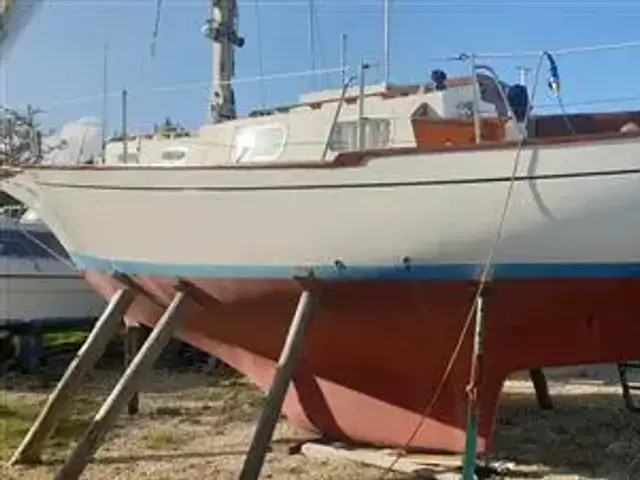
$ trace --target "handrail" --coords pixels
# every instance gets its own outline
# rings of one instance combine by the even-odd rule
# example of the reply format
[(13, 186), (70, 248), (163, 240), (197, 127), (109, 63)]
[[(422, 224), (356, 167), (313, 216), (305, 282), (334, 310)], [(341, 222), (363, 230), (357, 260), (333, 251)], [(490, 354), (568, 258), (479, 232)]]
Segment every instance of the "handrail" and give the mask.
[(499, 77), (495, 71), (491, 66), (484, 64), (477, 64), (473, 61), (472, 66), (474, 93), (474, 100), (473, 104), (474, 110), (474, 124), (476, 128), (476, 143), (481, 143), (481, 133), (479, 113), (479, 100), (477, 97), (477, 87), (479, 81), (476, 72), (479, 70), (483, 70), (489, 73), (489, 76), (494, 82), (511, 119), (515, 119), (516, 117), (514, 112), (499, 81)]
[(490, 75), (496, 86), (508, 111), (509, 117), (516, 119), (515, 114), (499, 81), (499, 77), (493, 68), (488, 65), (484, 64), (476, 64), (476, 70), (483, 70), (487, 71)]
[(352, 75), (344, 82), (340, 97), (329, 131), (323, 150), (321, 158), (321, 162), (325, 161), (331, 139), (332, 134), (341, 112), (342, 106), (345, 102), (346, 94), (349, 88), (353, 82), (357, 79), (357, 75)]

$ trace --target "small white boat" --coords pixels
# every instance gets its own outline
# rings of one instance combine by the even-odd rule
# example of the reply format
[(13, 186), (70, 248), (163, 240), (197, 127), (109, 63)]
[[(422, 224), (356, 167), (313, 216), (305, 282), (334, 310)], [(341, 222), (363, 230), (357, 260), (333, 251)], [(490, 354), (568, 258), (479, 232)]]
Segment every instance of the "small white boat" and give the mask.
[(70, 261), (67, 253), (43, 222), (32, 213), (20, 205), (0, 208), (0, 329), (23, 329), (27, 326), (36, 327), (60, 326), (66, 324), (79, 324), (92, 322), (99, 314), (105, 303), (79, 275)]

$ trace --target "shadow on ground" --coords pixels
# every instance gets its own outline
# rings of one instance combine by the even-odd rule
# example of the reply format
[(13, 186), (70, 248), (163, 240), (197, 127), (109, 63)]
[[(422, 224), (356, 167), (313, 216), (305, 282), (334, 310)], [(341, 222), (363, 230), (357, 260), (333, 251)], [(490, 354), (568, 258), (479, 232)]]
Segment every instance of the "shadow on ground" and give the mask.
[(544, 411), (539, 408), (532, 394), (505, 393), (499, 406), (495, 434), (493, 458), (516, 464), (521, 473), (530, 472), (527, 478), (551, 478), (555, 475), (578, 475), (582, 478), (614, 479), (640, 478), (640, 415), (626, 409), (619, 392), (553, 393), (554, 410)]
[[(494, 465), (506, 467), (504, 478), (556, 478), (615, 479), (640, 478), (640, 415), (625, 409), (615, 375), (615, 366), (605, 366), (601, 377), (568, 371), (548, 375), (554, 409), (546, 412), (538, 407), (530, 384), (520, 381), (510, 382), (502, 396), (497, 416), (493, 455)], [(236, 440), (225, 444), (207, 444), (209, 440), (238, 428), (251, 433), (263, 404), (263, 396), (231, 369), (224, 366), (211, 375), (200, 373), (192, 366), (168, 370), (161, 361), (153, 376), (146, 382), (141, 399), (143, 410), (140, 415), (131, 419), (123, 417), (112, 435), (132, 445), (130, 449), (116, 450), (109, 448), (94, 461), (103, 468), (153, 462), (215, 462), (222, 457), (235, 457), (240, 462), (248, 446)], [(0, 395), (0, 426), (4, 434), (0, 444), (0, 460), (6, 459), (27, 431), (48, 393), (62, 373), (68, 359), (64, 359), (33, 375), (10, 374), (4, 377), (4, 395)], [(89, 383), (48, 445), (53, 463), (58, 464), (65, 453), (81, 436), (104, 396), (116, 381), (121, 368), (117, 361), (107, 358), (91, 377)], [(284, 436), (274, 441), (273, 448), (283, 458), (288, 458), (286, 450), (293, 450), (298, 440)], [(320, 471), (317, 478), (355, 478), (323, 475)], [(387, 478), (419, 478), (404, 475)]]

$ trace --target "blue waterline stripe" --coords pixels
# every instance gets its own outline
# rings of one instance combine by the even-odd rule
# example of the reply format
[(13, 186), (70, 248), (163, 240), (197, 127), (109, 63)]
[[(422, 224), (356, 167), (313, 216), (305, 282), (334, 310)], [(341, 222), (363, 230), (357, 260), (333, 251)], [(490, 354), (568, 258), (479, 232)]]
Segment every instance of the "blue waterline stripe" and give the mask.
[[(108, 273), (122, 273), (136, 275), (183, 277), (254, 278), (291, 278), (309, 275), (310, 270), (315, 278), (334, 280), (344, 279), (357, 280), (473, 280), (478, 278), (482, 268), (482, 264), (419, 264), (408, 267), (404, 265), (390, 266), (345, 266), (323, 265), (307, 267), (277, 266), (193, 265), (167, 264), (120, 260), (111, 260), (79, 253), (75, 253), (70, 256), (80, 269), (96, 270)], [(496, 263), (491, 270), (491, 278), (603, 278), (640, 277), (640, 262), (613, 263)]]

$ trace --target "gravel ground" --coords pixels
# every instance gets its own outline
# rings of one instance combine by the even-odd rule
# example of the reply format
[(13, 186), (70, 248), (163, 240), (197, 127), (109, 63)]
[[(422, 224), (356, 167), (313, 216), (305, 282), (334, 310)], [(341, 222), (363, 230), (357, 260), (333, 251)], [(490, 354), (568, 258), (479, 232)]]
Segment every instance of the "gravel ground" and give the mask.
[[(217, 376), (191, 372), (174, 373), (158, 369), (149, 380), (141, 397), (141, 412), (134, 419), (122, 416), (84, 475), (88, 479), (190, 479), (197, 478), (236, 479), (263, 401), (263, 395), (241, 378), (227, 371)], [(555, 406), (554, 411), (542, 411), (537, 407), (530, 383), (521, 375), (517, 375), (507, 383), (501, 402), (497, 424), (494, 458), (505, 461), (512, 469), (506, 478), (586, 479), (599, 478), (613, 479), (640, 478), (640, 417), (624, 409), (614, 365), (549, 370), (548, 377)], [(377, 469), (337, 460), (312, 460), (296, 452), (303, 440), (310, 439), (281, 419), (275, 434), (275, 440), (263, 471), (263, 478), (282, 479), (379, 479), (382, 472)], [(114, 370), (102, 369), (93, 375), (78, 402), (47, 449), (44, 466), (28, 468), (0, 467), (0, 478), (25, 480), (51, 478), (51, 474), (86, 426), (88, 420), (117, 378)], [(0, 444), (0, 457), (5, 460), (22, 437), (53, 384), (53, 378), (4, 376), (4, 389), (0, 391), (0, 427), (3, 440)], [(410, 478), (399, 474), (386, 479)]]

